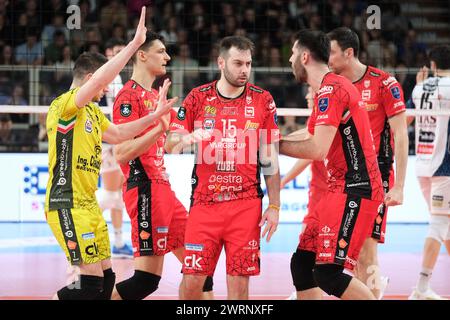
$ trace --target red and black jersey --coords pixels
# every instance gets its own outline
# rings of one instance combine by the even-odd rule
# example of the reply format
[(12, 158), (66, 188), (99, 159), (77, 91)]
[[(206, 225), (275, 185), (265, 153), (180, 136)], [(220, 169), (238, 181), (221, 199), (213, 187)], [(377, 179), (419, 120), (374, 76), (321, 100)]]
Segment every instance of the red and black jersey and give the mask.
[(260, 164), (259, 159), (260, 143), (267, 144), (279, 139), (279, 134), (275, 103), (270, 93), (252, 84), (247, 84), (243, 92), (239, 97), (232, 99), (225, 98), (218, 93), (216, 86), (216, 81), (194, 89), (188, 94), (179, 110), (176, 118), (171, 124), (171, 131), (186, 133), (201, 129), (209, 134), (211, 138), (207, 138), (196, 144), (196, 161), (192, 176), (193, 187), (191, 200), (191, 204), (209, 204), (238, 199), (249, 199), (264, 196), (260, 187)]
[(391, 117), (406, 110), (402, 88), (395, 78), (388, 73), (368, 65), (366, 71), (361, 79), (353, 83), (360, 92), (362, 100), (366, 103), (366, 108), (368, 112), (376, 151), (380, 168), (383, 172), (386, 171), (388, 175), (394, 161), (394, 144), (393, 135), (388, 120)]
[[(156, 142), (151, 147), (138, 157), (130, 161), (126, 164), (121, 164), (120, 166), (125, 178), (127, 189), (137, 186), (142, 182), (151, 180), (157, 183), (169, 183), (164, 164), (164, 146), (166, 138), (166, 134), (162, 134)], [(139, 119), (151, 113), (156, 109), (158, 92), (155, 88), (150, 91), (145, 89), (133, 80), (129, 80), (119, 92), (115, 100), (113, 110), (113, 122), (116, 124), (121, 124)], [(156, 122), (144, 131), (138, 137), (143, 135), (155, 127), (158, 123)], [(172, 110), (171, 118), (175, 117), (176, 113)]]
[(330, 72), (323, 78), (321, 86), (314, 98), (314, 108), (308, 126), (309, 133), (314, 134), (315, 126), (326, 125), (332, 125), (338, 129), (328, 153), (325, 162), (328, 173), (328, 191), (349, 194), (369, 199), (382, 201), (384, 198), (381, 177), (371, 133), (368, 113), (357, 89), (348, 79)]

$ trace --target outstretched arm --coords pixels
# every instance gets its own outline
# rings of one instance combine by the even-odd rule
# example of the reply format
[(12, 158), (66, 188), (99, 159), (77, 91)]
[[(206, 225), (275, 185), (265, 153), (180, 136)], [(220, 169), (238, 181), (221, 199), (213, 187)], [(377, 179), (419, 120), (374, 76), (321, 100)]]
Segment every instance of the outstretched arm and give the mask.
[(81, 108), (91, 101), (93, 97), (97, 95), (100, 91), (111, 83), (116, 76), (123, 68), (138, 48), (145, 42), (147, 29), (145, 26), (145, 16), (146, 8), (142, 7), (140, 19), (134, 38), (128, 45), (115, 56), (96, 71), (88, 81), (81, 86), (76, 95), (75, 99), (75, 103), (78, 108)]

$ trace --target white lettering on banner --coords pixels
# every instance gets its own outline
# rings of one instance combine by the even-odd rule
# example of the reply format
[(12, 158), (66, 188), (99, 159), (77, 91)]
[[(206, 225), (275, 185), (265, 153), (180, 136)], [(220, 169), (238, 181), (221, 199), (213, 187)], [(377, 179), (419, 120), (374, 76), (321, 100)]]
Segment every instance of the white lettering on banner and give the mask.
[[(3, 201), (0, 221), (45, 221), (44, 207), (45, 199), (45, 193), (48, 177), (48, 154), (36, 153), (7, 153), (0, 156), (0, 175), (3, 179), (0, 182), (3, 197), (9, 201)], [(388, 215), (388, 223), (394, 222), (417, 223), (427, 223), (429, 218), (427, 206), (424, 200), (415, 176), (415, 165), (407, 166), (404, 196), (404, 202), (402, 206), (391, 207), (392, 214)], [(306, 213), (308, 198), (308, 183), (309, 171), (305, 170), (301, 175), (289, 183), (286, 187), (281, 190), (282, 208), (280, 212), (280, 222), (300, 223)], [(171, 184), (173, 190), (185, 208), (189, 208), (191, 190), (190, 186), (192, 170), (194, 163), (194, 154), (182, 154), (180, 155), (165, 155), (164, 159)], [(279, 156), (280, 175), (285, 175), (296, 162), (295, 158)], [(97, 193), (100, 198), (104, 192), (102, 180)], [(268, 202), (267, 195), (263, 199), (263, 208), (267, 207)], [(261, 176), (261, 186), (264, 191), (266, 187), (264, 178)], [(409, 156), (408, 163), (415, 163), (415, 156)], [(110, 222), (110, 214), (105, 214), (105, 219)], [(128, 215), (124, 215), (125, 221), (129, 221)], [(32, 168), (39, 168), (35, 173)], [(31, 169), (24, 171), (26, 167)]]

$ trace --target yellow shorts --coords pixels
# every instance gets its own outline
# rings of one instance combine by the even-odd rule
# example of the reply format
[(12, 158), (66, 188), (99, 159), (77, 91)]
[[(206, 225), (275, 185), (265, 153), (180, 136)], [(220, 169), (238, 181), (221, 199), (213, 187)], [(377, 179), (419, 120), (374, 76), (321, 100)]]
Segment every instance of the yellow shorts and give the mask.
[(46, 220), (59, 244), (65, 253), (68, 260), (72, 265), (91, 264), (110, 258), (111, 254), (109, 237), (107, 225), (102, 215), (101, 211), (98, 207), (90, 210), (84, 209), (62, 209), (46, 212)]

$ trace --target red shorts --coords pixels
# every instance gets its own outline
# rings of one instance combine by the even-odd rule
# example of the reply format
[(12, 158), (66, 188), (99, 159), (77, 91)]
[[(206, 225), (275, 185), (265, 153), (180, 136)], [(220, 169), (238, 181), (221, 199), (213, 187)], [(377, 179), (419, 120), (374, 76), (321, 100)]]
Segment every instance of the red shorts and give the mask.
[[(379, 241), (377, 243), (385, 243), (385, 237), (387, 217), (388, 208), (383, 204), (382, 208), (376, 217), (372, 228), (369, 232), (369, 236)], [(384, 192), (386, 195), (393, 186), (395, 177), (394, 170), (383, 170), (381, 168)]]
[(184, 236), (187, 218), (187, 212), (185, 208), (176, 197), (169, 184), (163, 184), (148, 182), (123, 192), (125, 205), (131, 221), (131, 234), (134, 257), (155, 255), (160, 256), (183, 246), (184, 242)]
[(260, 231), (259, 223), (261, 219), (262, 205), (261, 199), (237, 200), (210, 205), (196, 205), (191, 208), (186, 228), (183, 273), (213, 276), (223, 245), (225, 247), (226, 259), (226, 271), (228, 275), (237, 276), (251, 276), (260, 274)]
[(308, 193), (308, 211), (306, 216), (304, 217), (302, 225), (302, 230), (299, 236), (299, 240), (298, 249), (303, 250), (315, 252), (315, 247), (314, 242), (310, 240), (315, 237), (314, 233), (317, 228), (314, 227), (314, 222), (318, 221), (317, 220), (316, 213), (316, 208), (322, 198), (326, 195), (327, 191), (326, 189), (311, 187)]
[(310, 251), (316, 252), (316, 263), (332, 263), (342, 265), (347, 269), (352, 270), (356, 264), (362, 246), (369, 232), (373, 225), (373, 222), (383, 202), (366, 199), (352, 195), (337, 193), (327, 192), (323, 197), (317, 206), (309, 221), (309, 233), (302, 235), (301, 242), (305, 243), (305, 247), (313, 248)]

